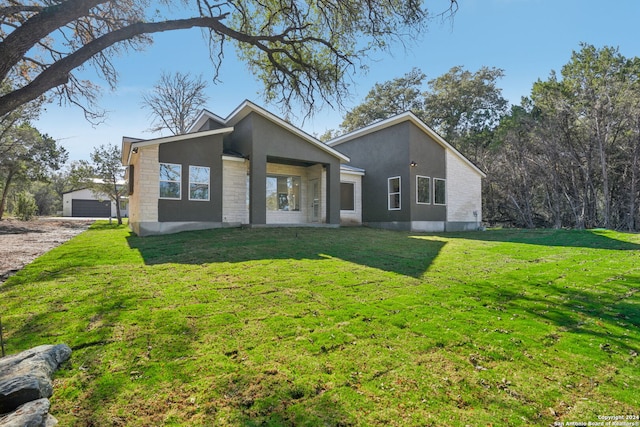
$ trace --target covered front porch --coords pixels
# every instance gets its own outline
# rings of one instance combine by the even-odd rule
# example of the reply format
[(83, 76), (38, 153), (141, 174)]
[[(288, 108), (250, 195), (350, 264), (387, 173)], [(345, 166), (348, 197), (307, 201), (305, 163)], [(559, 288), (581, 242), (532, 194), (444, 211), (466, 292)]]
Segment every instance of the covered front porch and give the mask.
[[(329, 225), (338, 226), (340, 222), (339, 190), (340, 188), (339, 165), (335, 165), (307, 162), (296, 160), (268, 157), (263, 167), (257, 165), (255, 160), (247, 163), (248, 168), (249, 224), (253, 226), (286, 225)], [(335, 175), (329, 171), (336, 168)], [(332, 199), (335, 199), (333, 209), (331, 205)], [(335, 194), (331, 195), (331, 188)]]

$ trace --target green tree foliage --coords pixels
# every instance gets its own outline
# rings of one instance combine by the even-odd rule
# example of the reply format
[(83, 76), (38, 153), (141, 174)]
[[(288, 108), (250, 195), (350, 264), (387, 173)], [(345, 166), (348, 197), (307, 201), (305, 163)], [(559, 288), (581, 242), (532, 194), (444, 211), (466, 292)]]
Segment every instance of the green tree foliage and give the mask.
[(623, 228), (636, 231), (640, 223), (639, 200), (640, 158), (640, 58), (624, 58), (615, 47), (599, 48), (583, 43), (580, 50), (573, 53), (569, 62), (562, 68), (559, 76), (553, 71), (547, 81), (537, 81), (533, 86), (530, 100), (524, 100), (522, 108), (514, 108), (502, 121), (498, 135), (501, 145), (493, 153), (490, 171), (491, 193), (495, 195), (497, 201), (488, 205), (490, 218), (504, 218), (504, 213), (494, 208), (502, 202), (503, 210), (510, 211), (516, 224), (530, 226), (556, 226)]
[(57, 144), (55, 140), (41, 133), (27, 122), (17, 125), (15, 124), (3, 130), (0, 140), (0, 183), (2, 190), (0, 198), (0, 220), (4, 214), (7, 198), (14, 183), (26, 180), (37, 181), (46, 180), (49, 173), (59, 168), (67, 159), (68, 155), (65, 149)]
[(30, 187), (37, 207), (38, 215), (55, 215), (62, 211), (62, 194), (58, 195), (55, 190), (55, 188), (51, 180), (53, 176), (48, 176), (46, 182), (39, 182), (33, 183)]
[(17, 201), (15, 210), (15, 214), (20, 220), (25, 221), (30, 221), (37, 212), (38, 208), (34, 197), (31, 193), (24, 191), (17, 194)]
[[(624, 157), (620, 151), (621, 145), (628, 145), (624, 140), (637, 115), (640, 98), (640, 86), (638, 81), (640, 71), (637, 61), (629, 60), (612, 47), (597, 49), (591, 45), (583, 44), (581, 50), (573, 53), (571, 61), (562, 68), (562, 79), (560, 83), (560, 91), (554, 91), (554, 96), (545, 107), (555, 114), (565, 115), (572, 120), (573, 136), (573, 148), (578, 148), (577, 155), (584, 160), (577, 163), (583, 172), (582, 178), (590, 194), (584, 194), (576, 201), (581, 205), (590, 205), (586, 211), (590, 214), (583, 220), (592, 225), (597, 223), (609, 229), (615, 219), (612, 217), (613, 189), (619, 176), (617, 157)], [(535, 87), (532, 95), (534, 99), (549, 88), (542, 85)]]
[[(426, 28), (427, 11), (421, 0), (388, 0), (370, 1), (348, 0), (233, 0), (229, 1), (201, 0), (190, 2), (166, 0), (160, 3), (131, 0), (18, 0), (0, 5), (0, 81), (10, 80), (16, 88), (0, 98), (0, 117), (53, 89), (72, 103), (82, 103), (95, 98), (95, 84), (79, 81), (71, 72), (87, 63), (92, 64), (113, 88), (116, 84), (118, 74), (111, 61), (113, 55), (130, 50), (137, 51), (151, 43), (150, 34), (166, 31), (202, 27), (209, 38), (215, 77), (224, 57), (227, 46), (232, 46), (247, 65), (264, 84), (266, 99), (290, 108), (292, 101), (301, 101), (310, 109), (323, 102), (340, 102), (348, 91), (347, 76), (364, 64), (363, 59), (373, 51), (389, 48), (393, 40), (415, 36)], [(448, 11), (453, 13), (457, 6), (456, 0), (450, 0)]]
[(94, 148), (91, 154), (91, 162), (81, 161), (73, 165), (70, 181), (82, 183), (82, 187), (91, 189), (94, 194), (98, 197), (105, 196), (115, 203), (118, 224), (122, 224), (122, 217), (120, 207), (120, 203), (122, 199), (127, 193), (127, 188), (124, 184), (125, 169), (122, 165), (121, 161), (120, 148), (115, 145), (101, 145), (98, 147)]
[(422, 85), (427, 76), (418, 69), (414, 68), (403, 76), (383, 83), (376, 83), (366, 96), (363, 102), (347, 113), (340, 127), (342, 131), (349, 132), (359, 129), (370, 124), (410, 110), (418, 116), (423, 116), (424, 100), (422, 93)]
[(503, 97), (497, 81), (504, 76), (503, 70), (484, 66), (474, 72), (469, 71), (460, 66), (455, 66), (443, 75), (429, 81), (424, 101), (424, 119), (426, 123), (464, 154), (483, 168), (486, 167), (484, 160), (486, 150), (492, 143), (492, 133), (507, 110), (508, 102)]

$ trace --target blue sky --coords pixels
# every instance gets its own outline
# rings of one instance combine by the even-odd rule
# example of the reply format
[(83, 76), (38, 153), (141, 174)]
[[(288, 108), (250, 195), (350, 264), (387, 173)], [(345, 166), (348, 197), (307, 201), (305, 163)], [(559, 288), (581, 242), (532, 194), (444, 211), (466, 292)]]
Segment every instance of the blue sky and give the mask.
[[(368, 62), (368, 73), (353, 75), (352, 99), (347, 103), (347, 108), (358, 105), (375, 83), (387, 81), (403, 75), (417, 66), (431, 79), (446, 73), (453, 66), (460, 65), (472, 72), (483, 66), (496, 67), (504, 70), (505, 76), (499, 83), (503, 96), (512, 103), (518, 104), (521, 97), (529, 95), (533, 83), (539, 79), (546, 80), (552, 70), (559, 71), (570, 59), (572, 51), (579, 50), (580, 41), (600, 47), (607, 46), (619, 47), (621, 54), (627, 57), (640, 56), (640, 0), (459, 0), (459, 10), (452, 20), (434, 20), (420, 40), (407, 41), (406, 46), (394, 45), (391, 53), (380, 53)], [(143, 94), (150, 90), (162, 72), (190, 72), (211, 81), (213, 71), (206, 44), (198, 30), (168, 32), (154, 36), (154, 44), (144, 51), (126, 54), (113, 60), (120, 74), (118, 89), (112, 92), (89, 71), (82, 72), (82, 78), (88, 78), (105, 87), (99, 104), (110, 113), (105, 122), (95, 127), (85, 121), (82, 113), (77, 107), (49, 104), (34, 126), (59, 141), (70, 153), (70, 160), (88, 159), (93, 147), (103, 144), (120, 144), (122, 136), (149, 138), (161, 136), (147, 132), (151, 119), (139, 104)], [(266, 104), (262, 97), (260, 84), (237, 59), (232, 46), (228, 44), (218, 83), (209, 85), (209, 110), (224, 118), (246, 98), (279, 115), (278, 106)], [(322, 134), (326, 129), (338, 128), (344, 113), (327, 107), (302, 123), (302, 117), (292, 122), (312, 134)], [(447, 8), (448, 0), (426, 0), (433, 13)]]

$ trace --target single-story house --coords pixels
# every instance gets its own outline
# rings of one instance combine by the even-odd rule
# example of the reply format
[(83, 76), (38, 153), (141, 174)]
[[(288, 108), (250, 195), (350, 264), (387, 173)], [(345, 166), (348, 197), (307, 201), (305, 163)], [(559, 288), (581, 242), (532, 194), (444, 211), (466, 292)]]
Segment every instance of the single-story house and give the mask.
[[(100, 194), (88, 188), (63, 193), (63, 217), (82, 217), (103, 218), (116, 217), (117, 215), (115, 202), (111, 201), (106, 194)], [(120, 200), (121, 216), (127, 216), (128, 212), (128, 202), (126, 198)]]
[(122, 164), (128, 167), (130, 228), (139, 236), (209, 228), (246, 226), (321, 226), (360, 225), (421, 231), (436, 231), (477, 229), (481, 219), (481, 179), (486, 175), (411, 113), (402, 114), (324, 143), (250, 101), (245, 101), (225, 119), (204, 109), (187, 134), (152, 139), (122, 138)]
[(411, 112), (406, 112), (328, 141), (328, 145), (349, 157), (352, 163), (367, 172), (362, 179), (362, 221), (366, 226), (427, 232), (472, 230), (478, 229), (482, 218), (481, 181), (485, 174)]
[(364, 170), (347, 165), (349, 158), (296, 127), (249, 101), (245, 101), (224, 119), (204, 109), (187, 134), (146, 140), (124, 137), (122, 147), (122, 164), (128, 167), (127, 178), (129, 182), (129, 226), (138, 235), (160, 234), (189, 230), (247, 225), (254, 226), (278, 226), (299, 225), (339, 227), (344, 215), (344, 223), (361, 223), (360, 185)]

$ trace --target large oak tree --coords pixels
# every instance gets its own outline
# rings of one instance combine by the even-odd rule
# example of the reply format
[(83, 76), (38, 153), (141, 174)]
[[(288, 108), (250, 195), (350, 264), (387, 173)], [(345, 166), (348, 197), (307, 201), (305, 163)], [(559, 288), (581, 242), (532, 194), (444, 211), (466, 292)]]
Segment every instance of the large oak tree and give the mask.
[[(390, 40), (415, 35), (423, 30), (427, 21), (427, 10), (420, 0), (206, 0), (153, 2), (149, 0), (8, 0), (0, 5), (0, 81), (10, 81), (15, 90), (0, 97), (0, 117), (53, 89), (72, 102), (84, 105), (95, 95), (90, 84), (78, 81), (71, 72), (89, 61), (113, 88), (117, 83), (117, 72), (110, 59), (118, 52), (141, 49), (151, 41), (150, 35), (159, 32), (198, 27), (203, 28), (210, 42), (214, 74), (223, 61), (226, 45), (233, 45), (241, 58), (264, 84), (266, 101), (281, 103), (286, 109), (294, 101), (301, 101), (310, 109), (322, 102), (339, 103), (348, 92), (347, 75), (362, 65), (361, 60), (373, 50), (388, 48)], [(442, 12), (453, 12), (457, 6), (456, 0), (443, 0)]]

